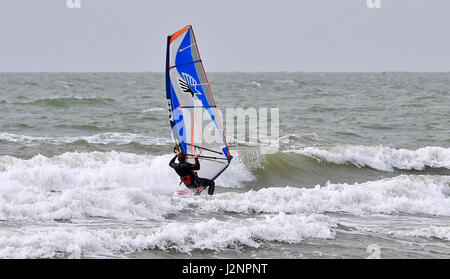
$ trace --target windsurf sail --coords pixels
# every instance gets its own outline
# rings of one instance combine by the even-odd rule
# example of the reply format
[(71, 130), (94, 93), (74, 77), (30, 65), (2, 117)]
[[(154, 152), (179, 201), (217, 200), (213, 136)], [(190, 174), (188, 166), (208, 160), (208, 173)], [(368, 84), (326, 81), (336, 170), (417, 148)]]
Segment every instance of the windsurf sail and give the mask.
[(193, 163), (193, 156), (198, 154), (201, 168), (198, 172), (199, 177), (215, 180), (230, 164), (232, 157), (224, 133), (223, 126), (201, 59), (192, 26), (189, 25), (168, 36), (167, 41), (166, 68), (166, 96), (168, 104), (170, 124), (175, 141), (180, 150), (188, 155), (188, 161)]

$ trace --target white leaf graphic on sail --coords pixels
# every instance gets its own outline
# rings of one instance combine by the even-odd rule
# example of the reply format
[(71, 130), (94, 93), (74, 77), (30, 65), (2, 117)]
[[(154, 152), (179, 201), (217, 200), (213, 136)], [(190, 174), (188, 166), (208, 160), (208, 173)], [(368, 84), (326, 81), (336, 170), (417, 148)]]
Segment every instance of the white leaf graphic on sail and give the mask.
[(198, 91), (197, 86), (199, 84), (192, 76), (188, 74), (183, 72), (184, 73), (181, 73), (183, 79), (178, 78), (178, 85), (181, 90), (186, 93), (188, 93), (192, 95), (193, 98), (194, 96), (194, 94), (202, 94)]

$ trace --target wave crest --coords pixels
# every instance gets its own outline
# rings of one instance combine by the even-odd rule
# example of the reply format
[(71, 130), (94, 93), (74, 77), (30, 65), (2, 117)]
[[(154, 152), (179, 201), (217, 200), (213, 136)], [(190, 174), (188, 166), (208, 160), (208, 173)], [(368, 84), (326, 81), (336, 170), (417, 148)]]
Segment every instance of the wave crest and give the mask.
[(358, 167), (369, 167), (383, 171), (393, 171), (394, 169), (411, 170), (422, 170), (426, 167), (450, 169), (450, 148), (436, 147), (429, 146), (415, 150), (401, 149), (397, 149), (381, 146), (364, 146), (342, 145), (325, 147), (306, 147), (301, 149), (285, 151), (286, 152), (292, 152), (313, 158), (320, 162), (323, 161), (336, 164), (352, 164)]
[(306, 239), (314, 238), (325, 239), (335, 238), (334, 226), (336, 227), (335, 219), (322, 215), (288, 215), (281, 213), (276, 215), (259, 218), (217, 220), (213, 218), (209, 220), (192, 223), (169, 223), (159, 227), (139, 227), (127, 228), (93, 229), (86, 227), (78, 227), (62, 226), (54, 228), (34, 228), (24, 231), (9, 230), (0, 235), (0, 258), (43, 258), (68, 255), (77, 249), (83, 257), (103, 255), (112, 255), (120, 253), (128, 253), (150, 249), (171, 250), (189, 254), (193, 251), (209, 250), (218, 251), (230, 248), (239, 249), (243, 247), (259, 248), (262, 242), (300, 243)]
[(329, 183), (324, 186), (317, 185), (313, 188), (279, 187), (264, 188), (260, 190), (241, 193), (230, 192), (216, 195), (213, 199), (186, 199), (182, 201), (186, 203), (183, 207), (193, 206), (208, 212), (228, 212), (249, 214), (256, 213), (275, 213), (279, 212), (294, 213), (312, 213), (343, 212), (357, 215), (409, 213), (414, 214), (424, 214), (450, 216), (450, 176), (408, 175), (401, 175), (396, 177), (362, 183), (348, 184), (333, 184)]

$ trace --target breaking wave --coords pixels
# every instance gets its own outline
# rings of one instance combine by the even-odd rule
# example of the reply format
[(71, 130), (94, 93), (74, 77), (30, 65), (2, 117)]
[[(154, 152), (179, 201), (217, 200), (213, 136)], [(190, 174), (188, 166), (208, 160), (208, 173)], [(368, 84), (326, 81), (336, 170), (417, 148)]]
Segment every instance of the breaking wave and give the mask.
[(170, 139), (154, 137), (130, 133), (104, 133), (87, 136), (83, 136), (71, 137), (67, 136), (59, 137), (48, 137), (30, 136), (5, 133), (0, 133), (0, 141), (6, 141), (4, 142), (14, 143), (26, 146), (35, 146), (43, 144), (54, 144), (52, 145), (71, 144), (80, 141), (84, 141), (90, 144), (110, 144), (123, 145), (133, 143), (137, 143), (143, 145), (164, 145), (173, 143)]
[(326, 147), (305, 147), (300, 149), (285, 151), (286, 152), (292, 152), (313, 158), (320, 162), (325, 162), (337, 164), (352, 164), (358, 167), (368, 167), (383, 171), (393, 171), (394, 169), (411, 170), (422, 170), (427, 167), (438, 168), (443, 168), (450, 169), (450, 148), (436, 147), (424, 147), (416, 150), (402, 149), (397, 149), (381, 146), (371, 146), (338, 145)]
[[(172, 197), (173, 192), (178, 188), (179, 180), (175, 173), (167, 165), (172, 155), (155, 156), (149, 155), (138, 155), (114, 151), (110, 152), (67, 153), (51, 158), (39, 155), (27, 160), (17, 158), (10, 156), (0, 156), (0, 219), (6, 220), (15, 219), (51, 220), (56, 219), (81, 219), (93, 217), (113, 218), (126, 220), (131, 219), (150, 219), (161, 220), (166, 216), (182, 210), (181, 204), (176, 202)], [(224, 187), (239, 187), (243, 182), (252, 180), (253, 176), (236, 160), (236, 164), (231, 165), (224, 180), (217, 179), (217, 185)]]
[[(256, 190), (219, 193), (213, 196), (207, 196), (179, 198), (171, 196), (178, 186), (179, 180), (170, 168), (166, 167), (171, 155), (156, 156), (148, 155), (138, 155), (113, 151), (111, 152), (67, 153), (51, 158), (39, 155), (27, 160), (6, 156), (0, 156), (0, 219), (6, 220), (17, 219), (82, 219), (94, 216), (127, 220), (141, 220), (146, 219), (163, 220), (166, 216), (177, 213), (181, 210), (201, 209), (200, 212), (271, 213), (308, 213), (345, 212), (358, 215), (377, 213), (391, 214), (400, 213), (411, 213), (450, 216), (450, 176), (414, 175), (405, 175), (362, 183), (317, 185), (312, 188), (302, 188), (293, 186), (273, 187)], [(246, 167), (237, 156), (235, 163), (231, 165), (226, 174), (217, 180), (218, 187), (242, 187), (256, 178)]]
[[(255, 177), (239, 155), (235, 153), (235, 161), (217, 182), (218, 187), (238, 187), (237, 191), (219, 192), (213, 196), (174, 196), (179, 180), (167, 164), (172, 155), (140, 155), (114, 151), (110, 152), (66, 153), (54, 157), (36, 156), (30, 159), (21, 159), (10, 156), (0, 156), (0, 219), (3, 223), (26, 224), (13, 229), (4, 230), (0, 238), (0, 258), (65, 257), (78, 249), (83, 257), (108, 257), (146, 250), (175, 251), (188, 254), (204, 250), (220, 251), (228, 249), (259, 248), (267, 242), (277, 242), (291, 244), (301, 243), (310, 239), (335, 239), (340, 214), (363, 216), (382, 214), (418, 214), (450, 217), (450, 176), (416, 175), (404, 175), (361, 183), (328, 183), (309, 188), (292, 185), (249, 190), (242, 186), (247, 182), (255, 181)], [(444, 226), (435, 226), (406, 231), (385, 232), (398, 236), (407, 236), (448, 240), (448, 228)], [(31, 225), (38, 222), (39, 226)]]
[(183, 207), (194, 206), (204, 211), (211, 212), (256, 213), (275, 213), (280, 212), (317, 214), (331, 212), (343, 212), (357, 215), (376, 214), (396, 214), (400, 213), (423, 214), (450, 216), (450, 176), (408, 175), (401, 175), (396, 177), (362, 183), (348, 184), (333, 184), (329, 183), (323, 186), (318, 185), (313, 188), (283, 187), (274, 187), (266, 188), (256, 191), (251, 190), (244, 193), (229, 192), (216, 195), (213, 199), (186, 199), (182, 201), (186, 203)]
[(270, 241), (289, 243), (300, 243), (306, 239), (313, 238), (327, 239), (334, 238), (335, 234), (333, 229), (336, 225), (335, 219), (324, 215), (287, 215), (283, 213), (262, 218), (256, 218), (240, 219), (230, 218), (224, 221), (213, 218), (209, 220), (191, 223), (169, 223), (159, 227), (152, 227), (144, 228), (140, 227), (128, 228), (94, 229), (87, 227), (64, 226), (7, 231), (0, 236), (0, 258), (36, 258), (66, 256), (77, 251), (82, 257), (97, 256), (110, 257), (120, 253), (128, 253), (150, 249), (173, 250), (188, 254), (195, 250), (213, 250), (217, 251), (231, 248), (238, 249), (242, 247), (259, 248), (263, 242)]

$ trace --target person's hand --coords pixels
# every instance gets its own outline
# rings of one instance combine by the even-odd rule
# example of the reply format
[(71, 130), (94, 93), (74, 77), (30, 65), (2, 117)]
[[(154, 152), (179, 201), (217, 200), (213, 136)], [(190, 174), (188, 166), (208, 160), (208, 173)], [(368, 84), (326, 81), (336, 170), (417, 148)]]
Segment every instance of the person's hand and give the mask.
[(177, 157), (180, 153), (179, 150), (178, 152), (176, 152)]
[(196, 159), (200, 156), (197, 154), (193, 157)]

